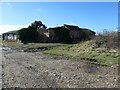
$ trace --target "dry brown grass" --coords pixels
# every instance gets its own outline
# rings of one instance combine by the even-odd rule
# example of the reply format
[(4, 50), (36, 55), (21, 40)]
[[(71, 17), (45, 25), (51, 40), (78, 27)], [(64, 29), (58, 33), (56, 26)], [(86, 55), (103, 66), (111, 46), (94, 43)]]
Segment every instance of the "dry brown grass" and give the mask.
[(120, 32), (113, 32), (115, 31), (111, 32), (109, 31), (105, 31), (102, 33), (97, 35), (95, 39), (96, 43), (98, 46), (98, 47), (102, 47), (101, 46), (106, 48), (109, 49), (118, 49), (119, 45), (119, 38)]

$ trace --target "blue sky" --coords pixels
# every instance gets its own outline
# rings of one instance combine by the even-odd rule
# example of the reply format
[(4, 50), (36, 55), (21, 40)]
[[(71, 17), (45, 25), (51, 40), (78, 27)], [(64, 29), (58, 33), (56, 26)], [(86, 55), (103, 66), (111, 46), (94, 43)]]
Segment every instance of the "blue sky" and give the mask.
[[(78, 25), (79, 27), (88, 28), (97, 32), (99, 32), (104, 29), (113, 30), (117, 28), (118, 26), (118, 3), (116, 2), (44, 2), (46, 3), (40, 2), (13, 2), (9, 3), (7, 2), (5, 3), (6, 2), (2, 3), (2, 21), (1, 26), (5, 27), (5, 25), (9, 26), (9, 28), (5, 28), (8, 30), (3, 30), (4, 28), (0, 29), (4, 31), (8, 31), (12, 29), (12, 27), (16, 27), (15, 29), (19, 28), (26, 27), (36, 20), (40, 20), (48, 27), (54, 27), (59, 25), (68, 24)], [(1, 32), (2, 34), (2, 31)]]

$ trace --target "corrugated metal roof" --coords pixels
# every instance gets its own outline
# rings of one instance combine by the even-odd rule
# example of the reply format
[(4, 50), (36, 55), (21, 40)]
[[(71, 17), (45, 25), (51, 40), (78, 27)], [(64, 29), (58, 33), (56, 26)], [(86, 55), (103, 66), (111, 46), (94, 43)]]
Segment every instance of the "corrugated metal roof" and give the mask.
[(10, 31), (2, 34), (16, 34), (18, 30), (13, 30), (15, 31)]

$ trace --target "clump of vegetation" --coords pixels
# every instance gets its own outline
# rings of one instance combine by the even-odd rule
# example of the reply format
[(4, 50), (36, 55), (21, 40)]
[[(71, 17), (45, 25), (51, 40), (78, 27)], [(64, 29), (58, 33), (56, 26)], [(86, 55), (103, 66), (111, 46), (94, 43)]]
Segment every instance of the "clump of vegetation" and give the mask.
[(35, 41), (37, 37), (37, 33), (36, 29), (32, 27), (27, 27), (29, 28), (22, 28), (22, 29), (18, 31), (18, 35), (19, 41), (20, 39), (23, 43), (30, 42), (35, 42)]
[(70, 31), (65, 28), (61, 27), (56, 27), (58, 28), (53, 28), (54, 31), (56, 36), (58, 37), (58, 42), (68, 42), (70, 40), (69, 33)]
[(119, 32), (112, 32), (104, 30), (104, 32), (97, 35), (95, 39), (97, 46), (100, 47), (102, 46), (108, 49), (118, 49), (119, 43), (119, 37), (118, 37), (120, 34)]
[(23, 28), (19, 30), (17, 34), (18, 34), (18, 39), (21, 40), (22, 43), (35, 42), (37, 42), (38, 34), (38, 30), (42, 28), (46, 28), (46, 26), (40, 21), (36, 21), (34, 22), (27, 28)]
[(16, 42), (6, 41), (2, 41), (3, 44), (7, 44), (8, 46), (15, 47), (38, 47), (51, 46), (56, 46), (61, 44), (55, 43), (29, 43), (25, 44), (20, 42)]
[(118, 64), (118, 56), (119, 58), (118, 49), (118, 37), (116, 32), (110, 32), (112, 33), (103, 34), (96, 36), (97, 37), (93, 40), (85, 41), (83, 41), (77, 44), (70, 44), (63, 46), (56, 47), (49, 50), (44, 51), (45, 54), (55, 55), (59, 55), (71, 58), (80, 60), (83, 59), (87, 59), (91, 60), (96, 61), (95, 63), (103, 65), (109, 65)]

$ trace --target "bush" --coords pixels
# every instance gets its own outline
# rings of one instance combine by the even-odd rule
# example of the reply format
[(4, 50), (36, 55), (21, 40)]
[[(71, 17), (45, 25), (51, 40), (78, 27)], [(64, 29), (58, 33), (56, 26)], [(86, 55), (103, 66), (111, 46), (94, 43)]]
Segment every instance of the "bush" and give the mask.
[(62, 27), (58, 27), (53, 29), (55, 33), (55, 34), (58, 38), (58, 42), (69, 42), (70, 39), (69, 34), (69, 30)]
[(22, 43), (37, 42), (39, 41), (37, 41), (38, 37), (38, 33), (39, 34), (37, 30), (42, 29), (40, 28), (44, 29), (48, 28), (40, 21), (35, 21), (27, 28), (23, 28), (19, 30), (17, 34), (18, 34), (18, 39), (21, 40)]
[(28, 28), (24, 28), (18, 31), (18, 34), (19, 38), (18, 36), (19, 40), (21, 40), (22, 43), (31, 42), (36, 42), (37, 35), (38, 33), (36, 29), (30, 26)]
[(111, 48), (112, 49), (118, 49), (118, 44), (119, 40), (118, 42), (119, 37), (118, 39), (119, 34), (118, 36), (119, 32), (111, 31), (113, 32), (108, 31), (104, 31), (104, 32), (97, 35), (95, 39), (97, 46), (97, 47), (101, 47), (102, 46), (109, 49)]

